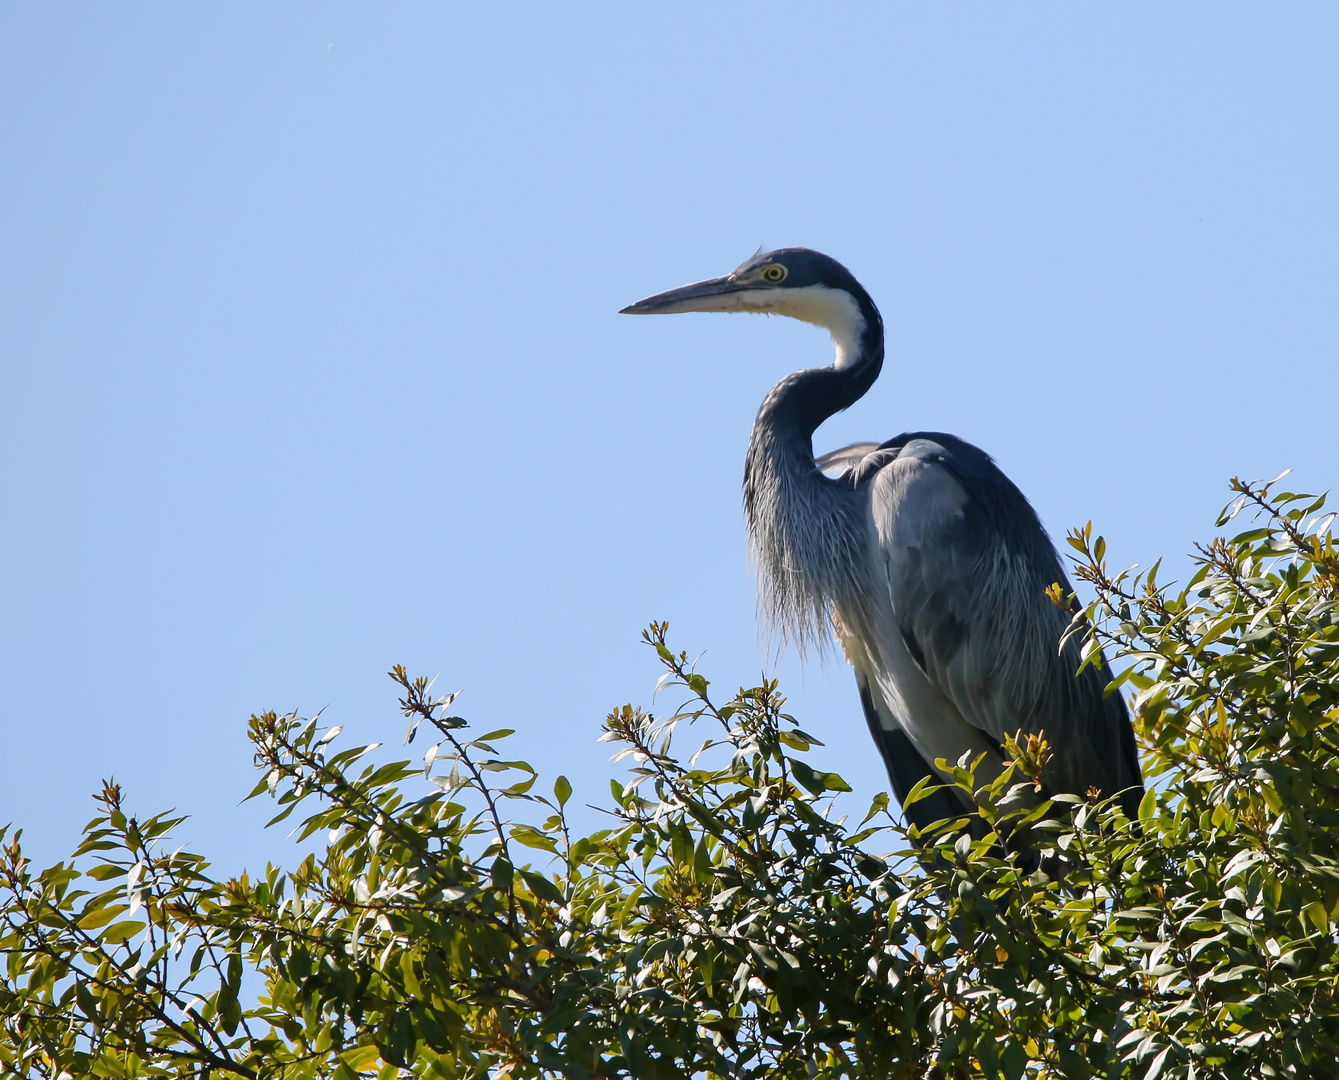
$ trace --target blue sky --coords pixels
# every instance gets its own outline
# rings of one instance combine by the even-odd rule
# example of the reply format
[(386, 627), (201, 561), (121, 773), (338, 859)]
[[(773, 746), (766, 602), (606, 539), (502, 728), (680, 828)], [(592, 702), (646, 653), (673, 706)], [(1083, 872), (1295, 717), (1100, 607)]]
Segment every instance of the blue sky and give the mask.
[(5, 6), (0, 15), (0, 493), (5, 508), (0, 565), (0, 819), (24, 824), (35, 854), (53, 860), (71, 849), (100, 777), (115, 774), (142, 813), (173, 806), (194, 816), (182, 837), (229, 869), (285, 855), (282, 837), (258, 834), (264, 807), (235, 805), (253, 781), (243, 723), (251, 711), (326, 708), (349, 741), (398, 741), (403, 729), (385, 670), (397, 661), (465, 691), (458, 708), (483, 728), (518, 727), (514, 751), (572, 779), (579, 797), (598, 802), (612, 772), (597, 726), (610, 706), (649, 702), (657, 668), (638, 631), (662, 617), (720, 687), (779, 671), (798, 716), (864, 798), (884, 785), (843, 663), (772, 663), (757, 634), (738, 492), (744, 449), (756, 405), (779, 376), (830, 357), (823, 332), (787, 320), (713, 316), (630, 320), (616, 310), (645, 294), (726, 271), (758, 248), (804, 243), (845, 261), (880, 304), (889, 330), (889, 363), (868, 398), (818, 432), (819, 449), (914, 429), (951, 430), (990, 451), (1036, 505), (1054, 537), (1091, 517), (1119, 562), (1183, 559), (1226, 500), (1226, 479), (1292, 469), (1306, 490), (1333, 485), (1339, 329), (1337, 10), (1303, 5), (618, 5), (571, 7), (284, 5)]

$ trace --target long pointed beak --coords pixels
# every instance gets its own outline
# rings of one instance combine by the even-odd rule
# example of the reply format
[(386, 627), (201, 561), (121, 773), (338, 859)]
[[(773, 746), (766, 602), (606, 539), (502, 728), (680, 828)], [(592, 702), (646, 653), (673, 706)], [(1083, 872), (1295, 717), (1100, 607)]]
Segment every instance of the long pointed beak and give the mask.
[(621, 314), (661, 314), (703, 311), (737, 311), (745, 309), (739, 298), (749, 289), (727, 278), (723, 277), (702, 281), (660, 293), (638, 301), (622, 309)]

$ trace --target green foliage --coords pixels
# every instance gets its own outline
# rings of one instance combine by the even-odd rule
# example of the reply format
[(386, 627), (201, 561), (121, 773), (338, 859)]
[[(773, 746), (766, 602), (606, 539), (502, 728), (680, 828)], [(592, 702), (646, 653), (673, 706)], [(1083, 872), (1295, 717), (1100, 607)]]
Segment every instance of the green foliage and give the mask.
[[(654, 624), (646, 635), (687, 704), (663, 718), (626, 705), (606, 718), (606, 735), (631, 775), (612, 783), (607, 828), (574, 836), (566, 812), (574, 791), (563, 776), (546, 788), (531, 765), (501, 755), (506, 729), (476, 737), (426, 681), (393, 671), (422, 761), (364, 762), (376, 746), (334, 751), (339, 729), (269, 712), (249, 724), (262, 778), (251, 795), (275, 801), (275, 823), (297, 814), (299, 837), (325, 841), (298, 868), (216, 883), (201, 856), (166, 849), (179, 817), (129, 818), (120, 789), (107, 783), (74, 860), (37, 873), (23, 856), (18, 832), (0, 832), (0, 1063), (8, 1076), (471, 1077), (1003, 1077), (1333, 1076), (1338, 1047), (1339, 831), (1339, 557), (1316, 500), (1240, 483), (1221, 524), (1254, 512), (1250, 530), (1203, 546), (1193, 580), (1175, 593), (1158, 585), (1155, 572), (1110, 574), (1089, 526), (1069, 538), (1096, 599), (1071, 625), (1090, 651), (1103, 646), (1133, 698), (1150, 791), (1134, 824), (1097, 793), (1036, 804), (1045, 742), (1012, 743), (1013, 768), (978, 791), (970, 760), (952, 764), (953, 782), (976, 794), (981, 821), (972, 840), (961, 819), (909, 839), (879, 795), (857, 826), (833, 811), (846, 782), (818, 764), (820, 742), (797, 726), (772, 682), (715, 703), (708, 683)], [(1041, 859), (1005, 855), (999, 837), (1026, 834)], [(674, 740), (697, 739), (685, 761)]]

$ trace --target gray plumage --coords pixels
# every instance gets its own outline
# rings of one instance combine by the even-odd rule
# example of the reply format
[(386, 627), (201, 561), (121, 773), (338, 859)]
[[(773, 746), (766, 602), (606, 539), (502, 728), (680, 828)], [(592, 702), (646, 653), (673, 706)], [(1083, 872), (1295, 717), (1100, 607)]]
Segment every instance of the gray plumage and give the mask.
[[(1028, 501), (984, 452), (954, 436), (930, 432), (907, 433), (882, 444), (862, 443), (815, 459), (811, 436), (821, 422), (860, 398), (879, 375), (885, 349), (881, 316), (866, 292), (842, 265), (818, 252), (792, 247), (757, 255), (726, 276), (659, 294), (623, 310), (633, 314), (700, 310), (765, 311), (803, 319), (829, 328), (838, 354), (833, 364), (788, 375), (766, 397), (755, 421), (745, 466), (744, 501), (764, 613), (781, 632), (804, 648), (835, 633), (855, 671), (866, 718), (899, 801), (942, 759), (952, 765), (966, 753), (985, 755), (977, 779), (986, 782), (1003, 769), (1005, 735), (1044, 732), (1053, 753), (1045, 778), (1049, 792), (1118, 794), (1133, 819), (1143, 789), (1129, 716), (1119, 694), (1102, 694), (1111, 676), (1104, 661), (1076, 674), (1080, 664), (1077, 642), (1059, 645), (1070, 618), (1046, 594), (1052, 583), (1072, 591), (1057, 555)], [(907, 818), (922, 827), (966, 808), (954, 793), (943, 791), (906, 809)]]

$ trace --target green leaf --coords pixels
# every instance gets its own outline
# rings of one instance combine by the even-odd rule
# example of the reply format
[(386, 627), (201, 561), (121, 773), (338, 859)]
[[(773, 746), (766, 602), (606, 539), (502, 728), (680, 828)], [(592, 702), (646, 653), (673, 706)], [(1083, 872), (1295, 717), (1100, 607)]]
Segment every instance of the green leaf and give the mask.
[(1144, 1075), (1144, 1080), (1156, 1080), (1161, 1075), (1171, 1049), (1168, 1045), (1155, 1057)]
[(499, 794), (511, 797), (516, 797), (525, 795), (538, 779), (538, 773), (530, 775), (527, 779), (518, 782), (500, 790)]
[(510, 830), (511, 837), (519, 843), (528, 848), (547, 851), (554, 854), (558, 853), (557, 844), (553, 838), (541, 832), (532, 826), (524, 824), (514, 825)]
[(75, 986), (75, 996), (77, 1005), (87, 1018), (96, 1022), (101, 1018), (97, 1002), (85, 980), (79, 980)]
[(93, 930), (104, 926), (129, 909), (129, 904), (110, 904), (87, 914), (76, 923), (81, 930)]
[(528, 871), (520, 871), (521, 876), (531, 891), (540, 898), (556, 903), (560, 903), (564, 900), (564, 896), (557, 886), (547, 877), (539, 873)]
[(241, 1020), (241, 1010), (235, 987), (225, 984), (218, 992), (215, 997), (215, 1004), (221, 1027), (224, 1033), (230, 1036), (235, 1033)]
[(880, 792), (875, 795), (871, 801), (869, 809), (861, 822), (862, 826), (868, 822), (878, 814), (887, 811), (889, 804), (889, 795), (885, 792)]
[(1074, 1049), (1061, 1046), (1058, 1050), (1058, 1057), (1061, 1065), (1062, 1073), (1066, 1080), (1085, 1080), (1092, 1075), (1092, 1071), (1086, 1059)]
[(564, 806), (569, 799), (572, 793), (572, 788), (570, 783), (565, 776), (559, 775), (554, 784), (554, 794), (560, 808)]
[(379, 1049), (374, 1045), (363, 1045), (340, 1054), (340, 1060), (351, 1069), (355, 1071), (362, 1071), (372, 1068), (380, 1059)]
[(1000, 1059), (1001, 1065), (1005, 1080), (1020, 1080), (1026, 1067), (1028, 1056), (1024, 1048), (1016, 1038), (1010, 1038)]
[(144, 931), (145, 924), (134, 919), (113, 924), (99, 936), (104, 945), (112, 945), (124, 942)]
[(901, 805), (904, 810), (908, 807), (928, 796), (941, 785), (941, 780), (936, 776), (928, 774), (919, 780), (901, 801)]
[(981, 1034), (976, 1049), (977, 1059), (984, 1073), (992, 1079), (1000, 1076), (1000, 1063), (994, 1030), (987, 1030)]
[(814, 795), (820, 795), (825, 791), (848, 792), (852, 790), (840, 775), (830, 772), (822, 772), (813, 769), (803, 761), (788, 756), (786, 760), (790, 767), (793, 775), (800, 784)]

